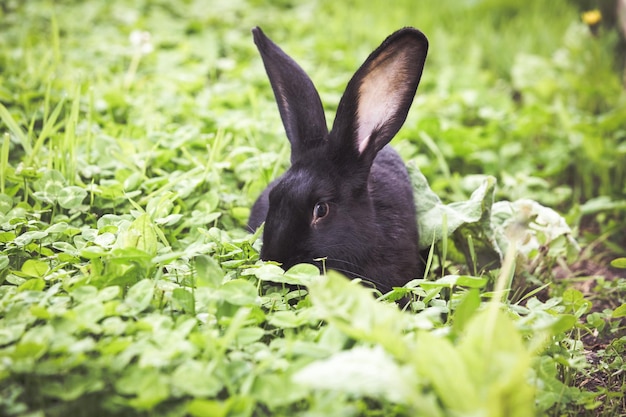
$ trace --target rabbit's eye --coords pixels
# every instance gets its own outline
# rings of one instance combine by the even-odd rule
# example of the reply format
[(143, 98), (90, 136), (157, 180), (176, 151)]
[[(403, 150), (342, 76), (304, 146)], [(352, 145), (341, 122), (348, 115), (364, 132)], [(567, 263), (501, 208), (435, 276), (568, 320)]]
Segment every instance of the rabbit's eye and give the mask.
[(320, 219), (324, 217), (328, 214), (329, 210), (329, 206), (328, 203), (324, 202), (319, 202), (315, 204), (314, 211), (313, 210), (314, 221)]

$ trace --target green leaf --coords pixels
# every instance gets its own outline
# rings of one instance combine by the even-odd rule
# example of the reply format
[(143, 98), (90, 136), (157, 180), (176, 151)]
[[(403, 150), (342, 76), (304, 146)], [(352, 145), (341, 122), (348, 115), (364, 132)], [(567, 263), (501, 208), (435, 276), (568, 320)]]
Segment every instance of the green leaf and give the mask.
[(611, 266), (615, 268), (626, 269), (626, 258), (617, 258), (613, 260), (610, 262)]
[(73, 209), (79, 207), (84, 199), (87, 197), (87, 192), (85, 189), (75, 186), (69, 186), (61, 189), (58, 194), (57, 201), (60, 206), (66, 209)]
[(120, 393), (133, 396), (129, 402), (133, 407), (142, 410), (149, 410), (153, 408), (158, 404), (167, 399), (170, 392), (166, 376), (160, 373), (157, 369), (151, 368), (142, 368), (133, 366), (119, 379), (115, 383), (115, 387)]
[(71, 373), (71, 374), (64, 376), (61, 381), (52, 381), (48, 382), (41, 387), (43, 393), (48, 396), (64, 401), (73, 401), (79, 399), (83, 394), (90, 393), (103, 390), (105, 383), (96, 374), (87, 374)]
[(187, 409), (188, 413), (195, 417), (225, 417), (229, 414), (230, 404), (230, 400), (226, 401), (209, 400), (196, 398), (188, 402)]
[(97, 259), (102, 257), (106, 255), (108, 252), (106, 249), (99, 246), (88, 246), (81, 250), (80, 251), (80, 256), (86, 259)]
[(56, 203), (61, 191), (66, 185), (66, 181), (63, 175), (59, 171), (53, 170), (46, 170), (43, 174), (34, 184), (36, 191), (32, 194), (39, 200), (51, 204)]
[(321, 276), (314, 282), (309, 287), (311, 301), (319, 317), (336, 326), (346, 334), (358, 340), (379, 344), (395, 357), (404, 360), (412, 354), (410, 345), (403, 343), (399, 340), (404, 324), (403, 316), (394, 305), (377, 302), (372, 295), (372, 290), (366, 288), (355, 281), (351, 280), (332, 270), (325, 276)]
[(238, 331), (235, 338), (237, 346), (242, 346), (250, 344), (258, 341), (265, 335), (265, 331), (258, 327), (244, 327)]
[(0, 214), (5, 214), (9, 212), (12, 209), (13, 205), (13, 199), (9, 196), (5, 194), (0, 194)]
[(306, 263), (295, 265), (285, 272), (284, 276), (285, 282), (294, 285), (299, 285), (308, 286), (312, 282), (317, 279), (320, 275), (320, 270), (314, 265)]
[(480, 306), (480, 294), (477, 289), (473, 288), (464, 296), (454, 312), (453, 319), (453, 327), (456, 334), (460, 334), (471, 319)]
[(4, 254), (0, 254), (0, 271), (1, 271), (7, 268), (10, 264), (10, 260), (8, 256)]
[(189, 291), (185, 289), (181, 288), (175, 288), (172, 293), (172, 297), (182, 308), (184, 312), (191, 315), (195, 315), (195, 299), (193, 294)]
[(21, 268), (21, 272), (28, 276), (35, 277), (43, 277), (49, 272), (50, 268), (48, 263), (46, 262), (33, 259), (28, 259), (30, 260), (25, 261)]
[[(435, 193), (431, 190), (427, 180), (413, 161), (407, 164), (415, 196), (420, 196), (416, 201), (416, 210), (420, 233), (419, 238), (419, 248), (424, 249), (429, 248), (432, 244), (448, 238), (452, 238), (457, 247), (465, 257), (467, 264), (478, 270), (486, 265), (499, 264), (503, 256), (503, 252), (496, 239), (496, 235), (493, 229), (491, 216), (494, 199), (496, 182), (495, 177), (485, 176), (481, 184), (472, 194), (469, 200), (445, 205)], [(471, 240), (472, 246), (467, 242)]]
[(200, 287), (206, 286), (212, 288), (216, 288), (221, 285), (224, 277), (224, 272), (215, 259), (206, 255), (199, 255), (194, 259), (195, 263), (197, 281), (197, 285)]
[(59, 222), (52, 225), (45, 230), (50, 234), (57, 233), (63, 233), (67, 231), (70, 227), (66, 222)]
[(78, 306), (74, 307), (72, 311), (75, 316), (75, 321), (81, 324), (81, 328), (91, 329), (93, 325), (97, 323), (106, 316), (105, 308), (101, 301), (95, 299), (91, 299), (79, 304)]
[(127, 229), (121, 232), (116, 243), (116, 248), (135, 248), (145, 252), (152, 256), (156, 255), (157, 249), (157, 234), (153, 223), (149, 215), (145, 213), (143, 213), (136, 218)]
[(299, 264), (295, 265), (286, 272), (278, 266), (270, 263), (265, 263), (258, 267), (248, 269), (243, 273), (246, 275), (253, 275), (263, 281), (279, 283), (285, 283), (291, 285), (299, 285), (306, 286), (313, 282), (316, 278), (320, 276), (320, 271), (316, 266), (309, 264)]
[(51, 325), (43, 325), (45, 326), (34, 327), (25, 332), (13, 351), (11, 352), (14, 359), (25, 359), (30, 361), (39, 359), (49, 350), (52, 341), (55, 337), (55, 332)]
[(42, 239), (48, 235), (47, 231), (30, 231), (24, 233), (17, 237), (16, 237), (14, 241), (16, 245), (22, 247), (27, 245), (34, 241)]
[(0, 327), (0, 345), (4, 346), (10, 343), (12, 343), (20, 339), (24, 333), (26, 329), (26, 324), (22, 323), (10, 324), (10, 325), (0, 321), (1, 326)]
[(20, 285), (18, 289), (21, 291), (42, 291), (45, 287), (45, 282), (43, 279), (39, 278), (33, 278), (35, 279), (30, 279)]
[(268, 322), (272, 325), (278, 328), (294, 328), (299, 327), (308, 323), (309, 319), (306, 314), (298, 314), (297, 312), (288, 310), (278, 311), (272, 313), (268, 318)]
[(130, 288), (125, 298), (123, 304), (118, 305), (118, 312), (123, 315), (134, 316), (147, 309), (151, 304), (154, 292), (154, 282), (149, 279), (143, 279)]
[[(470, 414), (477, 413), (483, 400), (478, 395), (479, 387), (474, 384), (472, 380), (471, 371), (462, 355), (447, 339), (436, 336), (428, 332), (420, 332), (417, 337), (417, 347), (413, 359), (415, 369), (419, 376), (430, 383), (445, 407), (453, 413)], [(473, 360), (481, 360), (479, 357)]]
[(622, 304), (622, 305), (618, 307), (612, 312), (611, 317), (613, 318), (617, 318), (626, 317), (626, 304)]
[(222, 390), (223, 384), (215, 373), (212, 365), (205, 362), (194, 360), (190, 360), (178, 366), (172, 374), (171, 378), (172, 388), (175, 390), (179, 390), (182, 394), (189, 395), (193, 397), (214, 397)]
[(11, 242), (16, 239), (16, 234), (13, 232), (0, 232), (0, 243), (6, 243)]
[(230, 281), (225, 282), (218, 290), (220, 298), (231, 304), (238, 305), (244, 305), (259, 304), (260, 300), (258, 296), (256, 287), (249, 282), (241, 279), (235, 279)]
[[(251, 391), (251, 395), (260, 403), (267, 405), (272, 409), (290, 404), (303, 399), (309, 395), (309, 391), (306, 387), (307, 384), (293, 383), (298, 381), (293, 379), (289, 373), (278, 372), (276, 373), (259, 375), (254, 381)], [(323, 390), (328, 387), (322, 387)], [(299, 371), (304, 373), (304, 370)]]

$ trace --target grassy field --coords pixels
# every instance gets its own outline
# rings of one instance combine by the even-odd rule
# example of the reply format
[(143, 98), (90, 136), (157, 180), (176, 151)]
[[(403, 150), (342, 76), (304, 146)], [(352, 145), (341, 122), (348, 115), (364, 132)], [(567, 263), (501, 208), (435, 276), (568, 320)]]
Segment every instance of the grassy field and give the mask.
[[(347, 1), (39, 0), (0, 2), (0, 416), (626, 416), (626, 138), (625, 49), (607, 2), (559, 2), (502, 0), (421, 2)], [(384, 295), (332, 272), (324, 277), (311, 265), (298, 265), (285, 272), (276, 265), (259, 261), (260, 237), (244, 229), (253, 202), (267, 184), (289, 166), (289, 147), (267, 78), (249, 30), (258, 25), (303, 66), (317, 86), (331, 121), (347, 81), (365, 58), (391, 32), (406, 25), (419, 28), (429, 37), (430, 49), (421, 84), (406, 124), (392, 143), (411, 167), (424, 246), (429, 252), (428, 275)], [(581, 13), (599, 5), (605, 15), (594, 31), (581, 20)], [(391, 301), (409, 297), (406, 307)]]

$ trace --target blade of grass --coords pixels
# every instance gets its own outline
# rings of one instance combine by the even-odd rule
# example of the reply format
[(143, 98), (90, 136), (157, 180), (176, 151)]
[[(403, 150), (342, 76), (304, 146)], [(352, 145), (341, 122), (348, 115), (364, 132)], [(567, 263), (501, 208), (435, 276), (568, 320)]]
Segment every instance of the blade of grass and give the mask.
[(3, 141), (1, 150), (0, 155), (0, 193), (4, 194), (5, 190), (6, 173), (9, 165), (8, 160), (9, 156), (10, 136), (7, 132), (3, 136)]
[(8, 127), (9, 131), (16, 137), (27, 155), (31, 155), (33, 150), (28, 136), (15, 120), (6, 107), (0, 102), (0, 118), (4, 124)]
[[(45, 140), (49, 138), (56, 133), (63, 124), (64, 123), (56, 123), (65, 103), (65, 97), (63, 97), (59, 103), (55, 107), (48, 117), (44, 116), (44, 123), (38, 136), (33, 146), (33, 150), (27, 161), (28, 165), (32, 164), (34, 156), (39, 154)], [(50, 92), (48, 88), (46, 102), (48, 102)]]

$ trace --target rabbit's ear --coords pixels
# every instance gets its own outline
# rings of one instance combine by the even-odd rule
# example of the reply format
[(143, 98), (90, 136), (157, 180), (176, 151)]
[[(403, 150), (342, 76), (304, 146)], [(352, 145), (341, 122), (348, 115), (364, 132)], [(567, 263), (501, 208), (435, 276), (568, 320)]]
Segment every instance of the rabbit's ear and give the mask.
[(418, 30), (411, 28), (404, 28), (392, 34), (369, 56), (350, 81), (339, 104), (335, 121), (331, 133), (337, 151), (341, 154), (358, 154), (359, 159), (371, 163), (379, 150), (383, 148), (396, 134), (406, 119), (420, 80), (428, 49), (428, 39)]
[(291, 159), (293, 163), (305, 150), (315, 146), (323, 141), (327, 135), (328, 130), (322, 105), (319, 95), (310, 79), (301, 67), (266, 36), (259, 27), (252, 29), (254, 41), (260, 53), (274, 93), (286, 134), (291, 144)]

